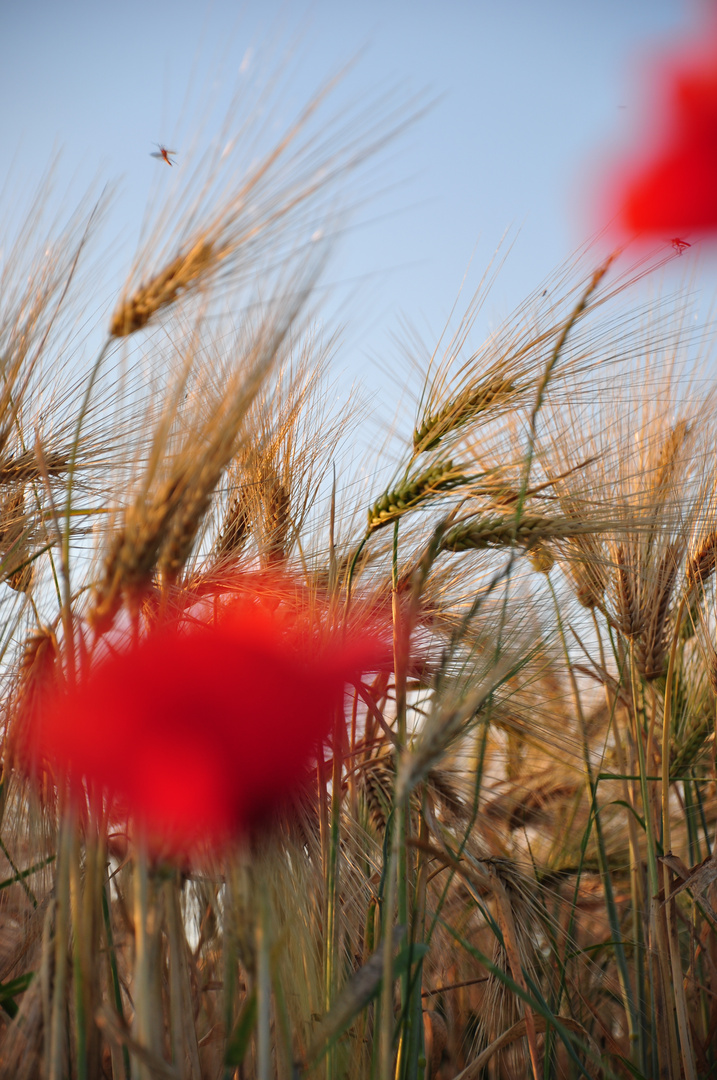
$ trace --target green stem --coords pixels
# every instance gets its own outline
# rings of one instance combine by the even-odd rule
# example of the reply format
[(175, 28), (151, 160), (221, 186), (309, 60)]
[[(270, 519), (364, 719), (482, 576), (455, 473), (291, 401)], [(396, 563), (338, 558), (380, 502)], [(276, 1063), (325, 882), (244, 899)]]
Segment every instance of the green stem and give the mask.
[(354, 573), (358, 559), (371, 534), (367, 533), (363, 538), (357, 548), (350, 562), (348, 576), (347, 575), (346, 593), (345, 614), (348, 614), (351, 598), (351, 592)]
[[(83, 925), (82, 914), (82, 896), (79, 839), (77, 830), (73, 830), (70, 875), (70, 893), (72, 936), (73, 974), (73, 984), (75, 1007), (77, 1071), (77, 1080), (87, 1080), (88, 1072), (88, 1018), (85, 1006), (86, 994), (86, 982), (88, 974), (85, 951), (88, 927)], [(85, 888), (89, 888), (89, 882), (85, 881)]]
[(597, 798), (597, 784), (593, 775), (586, 724), (578, 686), (570, 656), (556, 592), (548, 575), (547, 580), (555, 608), (556, 619), (577, 716), (580, 727), (586, 785), (595, 827), (600, 872), (604, 890), (609, 922), (623, 1000), (631, 1041), (634, 1037), (638, 1026), (626, 957), (623, 946), (621, 929), (612, 886), (609, 862), (605, 845)]
[(61, 573), (63, 588), (62, 616), (68, 654), (68, 670), (71, 686), (75, 679), (74, 631), (71, 612), (71, 598), (70, 549), (73, 485), (83, 423), (88, 410), (93, 389), (103, 362), (112, 343), (112, 338), (107, 338), (92, 367), (77, 419), (71, 449), (67, 480), (67, 494), (65, 508), (65, 529), (61, 549)]
[[(106, 940), (107, 940), (107, 952), (113, 998), (116, 1012), (120, 1018), (124, 1020), (124, 1014), (111, 919), (109, 896), (110, 885), (107, 879), (102, 890), (102, 906)], [(113, 1076), (121, 1077), (119, 1063), (122, 1062), (125, 1080), (130, 1080), (131, 1074), (129, 1051), (126, 1045), (122, 1045), (121, 1056), (117, 1047), (113, 1043), (111, 1047), (112, 1057)]]
[(68, 962), (68, 932), (70, 912), (70, 865), (74, 824), (73, 815), (67, 809), (61, 816), (59, 834), (56, 884), (55, 951), (54, 980), (51, 1011), (48, 1080), (64, 1080), (65, 1072), (66, 1017), (66, 987)]
[[(329, 844), (325, 883), (326, 893), (326, 914), (324, 950), (324, 1006), (327, 1013), (330, 1009), (338, 987), (337, 964), (340, 946), (340, 830), (342, 787), (342, 749), (345, 733), (342, 729), (344, 722), (343, 708), (339, 708), (336, 713), (334, 725), (332, 771), (331, 813), (329, 832)], [(332, 1044), (327, 1051), (327, 1077), (331, 1080), (336, 1073), (336, 1048)]]
[(269, 926), (268, 895), (263, 875), (260, 875), (259, 894), (259, 910), (256, 930), (257, 966), (257, 1080), (269, 1080), (272, 1074), (271, 1065), (271, 982), (268, 934)]
[[(671, 889), (671, 872), (666, 863), (662, 864), (662, 877), (666, 902), (668, 940), (683, 1069), (687, 1080), (696, 1080), (697, 1076), (687, 1007), (684, 991), (684, 979), (680, 953), (674, 900), (669, 900)], [(671, 828), (669, 804), (669, 791), (670, 783), (669, 768), (673, 689), (675, 661), (685, 603), (683, 598), (677, 613), (671, 646), (666, 679), (663, 712), (662, 753), (662, 815), (663, 849), (665, 853), (671, 852)]]

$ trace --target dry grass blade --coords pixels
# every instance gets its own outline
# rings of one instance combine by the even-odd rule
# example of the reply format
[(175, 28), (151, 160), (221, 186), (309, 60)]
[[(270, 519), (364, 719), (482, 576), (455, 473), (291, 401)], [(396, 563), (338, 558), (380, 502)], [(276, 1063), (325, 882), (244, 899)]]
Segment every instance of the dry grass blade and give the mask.
[(99, 1027), (114, 1044), (127, 1047), (132, 1057), (149, 1071), (149, 1075), (158, 1080), (180, 1080), (180, 1075), (176, 1068), (167, 1064), (164, 1060), (140, 1045), (133, 1037), (120, 1018), (108, 1006), (104, 1006), (97, 1012), (96, 1021)]
[(663, 902), (663, 906), (670, 902), (685, 890), (690, 889), (695, 896), (699, 896), (709, 911), (713, 919), (717, 920), (717, 914), (712, 906), (706, 893), (717, 879), (717, 858), (712, 854), (696, 866), (687, 869), (682, 862), (670, 853), (660, 858), (660, 861), (683, 878), (682, 882), (673, 889), (668, 897)]
[[(454, 1080), (479, 1080), (492, 1058), (502, 1050), (516, 1041), (525, 1037), (527, 1033), (527, 1020), (523, 1018), (515, 1023), (512, 1027), (497, 1038), (468, 1066), (456, 1076)], [(591, 1048), (595, 1057), (599, 1058), (599, 1049), (585, 1028), (571, 1017), (559, 1016), (555, 1018), (566, 1030), (582, 1037)], [(543, 1016), (533, 1016), (536, 1034), (541, 1034), (549, 1030), (549, 1023)]]

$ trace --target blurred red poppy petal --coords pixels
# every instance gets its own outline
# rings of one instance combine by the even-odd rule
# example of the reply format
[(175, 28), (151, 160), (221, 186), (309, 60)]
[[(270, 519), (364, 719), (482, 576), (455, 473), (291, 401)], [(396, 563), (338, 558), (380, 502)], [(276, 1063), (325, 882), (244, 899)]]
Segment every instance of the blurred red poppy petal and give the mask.
[(658, 132), (647, 149), (619, 169), (612, 187), (612, 208), (621, 230), (629, 235), (662, 238), (681, 237), (685, 234), (715, 234), (717, 230), (717, 36), (712, 29), (703, 42), (695, 45), (670, 66), (664, 66), (658, 80), (666, 94)]
[(35, 732), (35, 752), (67, 775), (78, 792), (86, 781), (114, 796), (143, 828), (152, 844), (184, 853), (201, 843), (218, 844), (267, 819), (303, 785), (322, 741), (327, 737), (343, 701), (344, 685), (386, 659), (387, 647), (363, 628), (325, 642), (320, 611), (298, 612), (279, 602), (261, 604), (261, 594), (228, 605), (215, 622), (187, 621), (158, 628), (128, 650), (107, 656), (75, 690), (47, 699)]
[(717, 124), (714, 133), (715, 149), (697, 145), (679, 147), (652, 165), (628, 184), (624, 197), (621, 214), (625, 226), (631, 233), (668, 235), (717, 230)]

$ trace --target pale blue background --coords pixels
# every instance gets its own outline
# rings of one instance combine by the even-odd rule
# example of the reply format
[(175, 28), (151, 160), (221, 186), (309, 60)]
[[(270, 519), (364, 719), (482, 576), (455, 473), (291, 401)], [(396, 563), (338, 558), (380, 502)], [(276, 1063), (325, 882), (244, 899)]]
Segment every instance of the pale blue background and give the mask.
[[(428, 343), (440, 333), (473, 255), (469, 284), (476, 281), (507, 228), (518, 237), (482, 317), (485, 326), (508, 312), (586, 238), (590, 224), (583, 194), (586, 169), (614, 144), (634, 138), (640, 124), (636, 76), (641, 58), (697, 25), (697, 7), (677, 0), (475, 0), (356, 2), (277, 3), (182, 0), (106, 2), (0, 0), (0, 167), (6, 181), (2, 215), (12, 213), (12, 198), (39, 179), (54, 148), (61, 148), (58, 191), (68, 182), (81, 186), (97, 175), (122, 179), (110, 226), (127, 243), (116, 268), (118, 282), (131, 257), (137, 228), (152, 185), (163, 182), (164, 165), (148, 156), (155, 142), (175, 144), (181, 166), (186, 86), (206, 86), (210, 70), (224, 50), (224, 67), (217, 66), (219, 97), (228, 100), (245, 50), (277, 35), (285, 40), (301, 33), (296, 48), (295, 104), (300, 106), (322, 80), (365, 46), (359, 65), (338, 96), (397, 85), (439, 98), (432, 111), (390, 151), (382, 178), (396, 183), (358, 216), (360, 222), (342, 244), (328, 272), (331, 279), (361, 286), (340, 309), (346, 322), (344, 362), (375, 385), (398, 361), (393, 334), (403, 321), (415, 325)], [(699, 283), (704, 290), (714, 280), (707, 269)]]

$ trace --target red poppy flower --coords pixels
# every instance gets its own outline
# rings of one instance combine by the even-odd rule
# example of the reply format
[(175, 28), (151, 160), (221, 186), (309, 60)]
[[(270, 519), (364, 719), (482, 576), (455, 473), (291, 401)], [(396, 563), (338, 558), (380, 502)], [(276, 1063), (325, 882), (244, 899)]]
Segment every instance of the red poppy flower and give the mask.
[(712, 27), (700, 43), (686, 51), (671, 64), (665, 65), (656, 81), (665, 94), (660, 111), (662, 119), (648, 147), (630, 163), (625, 164), (617, 174), (612, 187), (612, 210), (617, 212), (617, 224), (626, 234), (664, 239), (683, 248), (685, 234), (714, 234), (717, 230), (717, 33)]
[(320, 640), (318, 620), (282, 605), (274, 595), (269, 606), (257, 597), (231, 602), (211, 622), (197, 617), (157, 628), (127, 650), (105, 657), (78, 687), (47, 700), (35, 728), (35, 752), (69, 777), (76, 792), (86, 783), (111, 795), (141, 828), (154, 849), (185, 854), (206, 843), (215, 846), (262, 823), (302, 785), (342, 703), (345, 683), (378, 663), (386, 652), (366, 630), (329, 642)]

